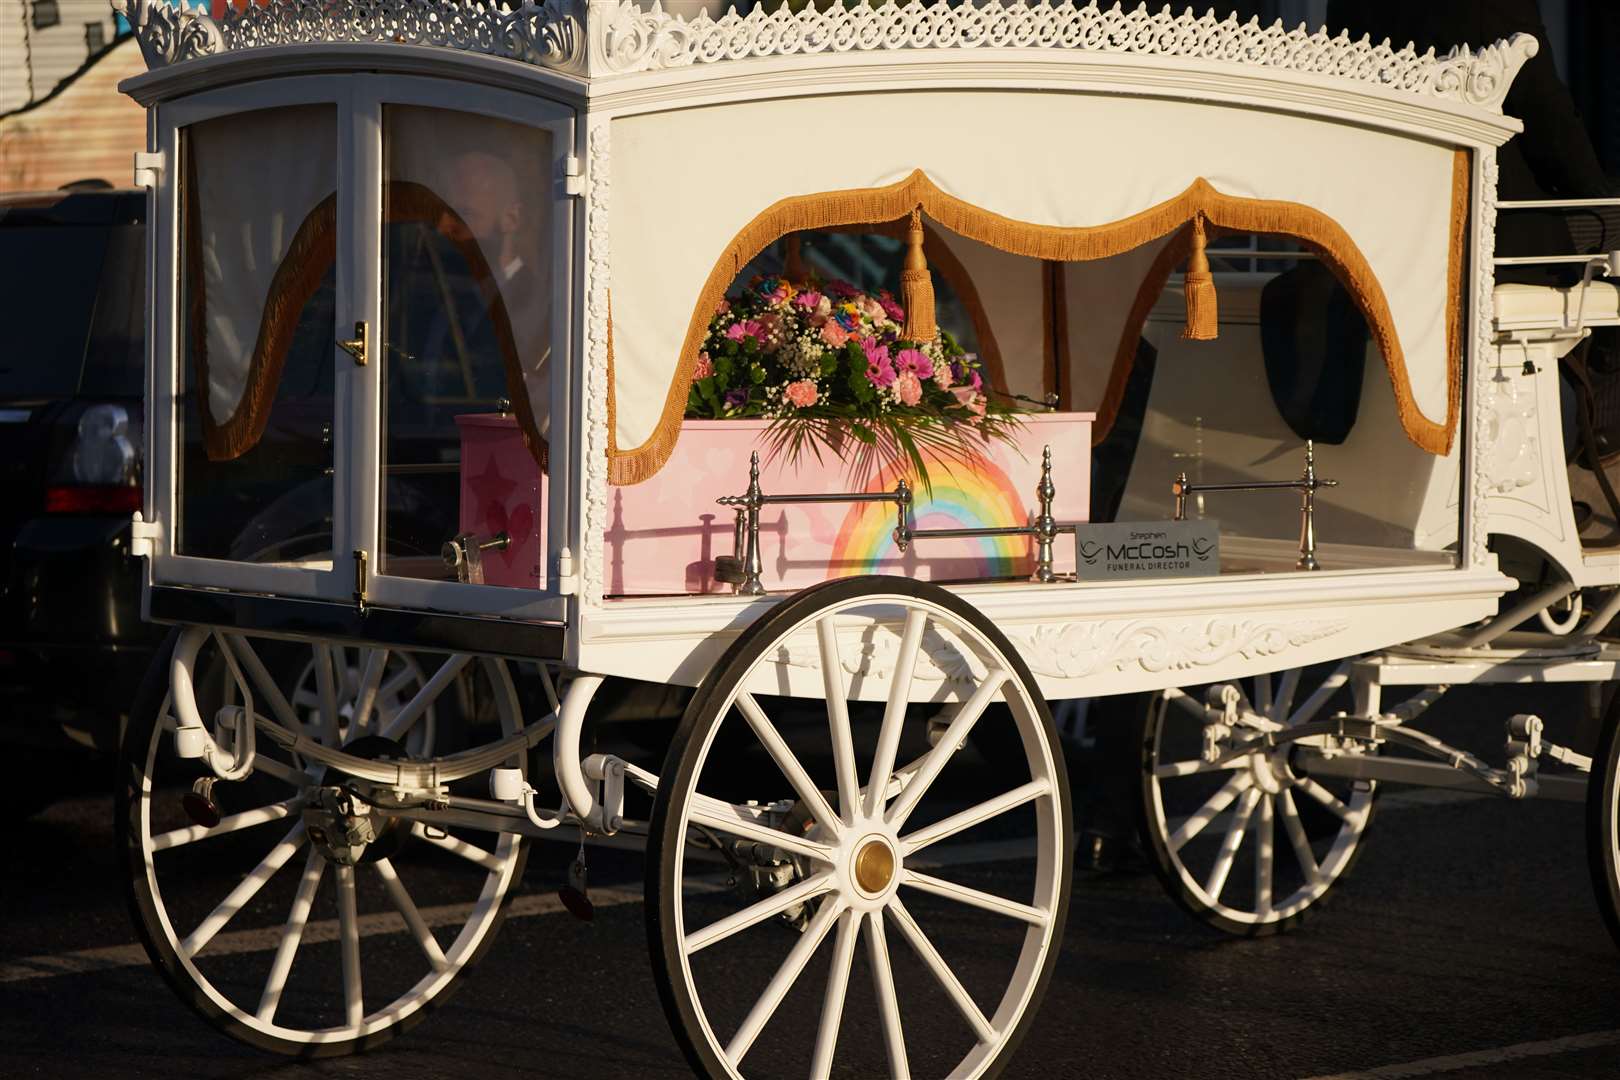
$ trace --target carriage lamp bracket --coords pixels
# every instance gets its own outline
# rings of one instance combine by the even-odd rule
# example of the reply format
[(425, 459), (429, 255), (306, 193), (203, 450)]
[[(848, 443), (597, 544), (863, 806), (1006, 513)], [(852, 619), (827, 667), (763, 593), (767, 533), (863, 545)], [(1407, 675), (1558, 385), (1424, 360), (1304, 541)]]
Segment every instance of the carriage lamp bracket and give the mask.
[(1192, 494), (1220, 491), (1293, 490), (1301, 492), (1299, 556), (1295, 568), (1304, 571), (1315, 571), (1322, 568), (1316, 557), (1317, 545), (1314, 518), (1315, 493), (1318, 489), (1338, 486), (1337, 480), (1319, 478), (1315, 468), (1313, 439), (1305, 442), (1305, 462), (1301, 477), (1291, 481), (1261, 481), (1218, 483), (1191, 482), (1185, 472), (1178, 473), (1171, 486), (1174, 503), (1173, 521), (1187, 521), (1187, 497)]
[(234, 650), (224, 635), (214, 632), (218, 646), (242, 699), (242, 705), (221, 707), (215, 714), (213, 734), (202, 722), (191, 687), (189, 667), (196, 659), (195, 650), (184, 656), (178, 648), (171, 658), (171, 685), (176, 684), (172, 668), (185, 667), (185, 700), (175, 700), (176, 726), (174, 732), (174, 745), (177, 756), (184, 759), (202, 759), (218, 779), (229, 781), (242, 780), (252, 773), (256, 759), (256, 722), (251, 688), (238, 663)]
[(716, 557), (714, 575), (716, 579), (734, 585), (736, 595), (762, 596), (768, 593), (762, 582), (763, 560), (760, 544), (760, 510), (770, 505), (891, 502), (895, 504), (897, 523), (892, 535), (901, 551), (907, 548), (911, 534), (907, 529), (906, 518), (914, 497), (909, 484), (902, 477), (891, 492), (845, 492), (766, 495), (759, 484), (759, 455), (757, 451), (751, 454), (749, 484), (745, 494), (718, 498), (716, 504), (735, 510), (734, 555)]

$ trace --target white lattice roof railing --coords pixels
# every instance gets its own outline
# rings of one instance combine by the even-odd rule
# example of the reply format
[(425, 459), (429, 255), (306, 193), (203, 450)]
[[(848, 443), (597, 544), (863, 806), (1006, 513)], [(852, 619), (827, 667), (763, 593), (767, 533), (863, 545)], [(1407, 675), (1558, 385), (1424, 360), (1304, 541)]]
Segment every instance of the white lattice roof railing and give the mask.
[(798, 12), (757, 7), (745, 17), (732, 10), (717, 20), (704, 13), (690, 20), (627, 0), (493, 0), (253, 0), (218, 19), (164, 0), (110, 0), (132, 25), (151, 70), (221, 53), (281, 45), (367, 42), (427, 45), (504, 57), (554, 70), (596, 77), (757, 58), (883, 50), (1026, 49), (1181, 58), (1307, 73), (1429, 98), (1438, 97), (1498, 112), (1515, 73), (1537, 51), (1534, 37), (1522, 35), (1474, 50), (1465, 45), (1441, 55), (1328, 33), (1186, 11), (1064, 3), (897, 3), (809, 6)]

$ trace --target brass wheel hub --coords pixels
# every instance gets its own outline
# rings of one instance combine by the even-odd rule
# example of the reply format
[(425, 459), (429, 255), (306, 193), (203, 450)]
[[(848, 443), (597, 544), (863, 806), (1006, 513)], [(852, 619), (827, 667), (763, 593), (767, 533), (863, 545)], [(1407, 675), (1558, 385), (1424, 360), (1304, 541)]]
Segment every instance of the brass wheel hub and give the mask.
[(892, 848), (880, 839), (870, 839), (858, 851), (853, 862), (853, 876), (858, 886), (866, 893), (876, 895), (888, 888), (894, 876), (896, 859)]

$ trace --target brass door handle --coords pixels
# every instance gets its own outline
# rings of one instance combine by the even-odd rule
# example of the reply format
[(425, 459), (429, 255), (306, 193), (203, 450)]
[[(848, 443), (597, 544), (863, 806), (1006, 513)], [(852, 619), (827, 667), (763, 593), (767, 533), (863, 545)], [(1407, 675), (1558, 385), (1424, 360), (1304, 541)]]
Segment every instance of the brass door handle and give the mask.
[(366, 365), (370, 351), (370, 335), (369, 324), (365, 321), (356, 321), (355, 326), (355, 338), (346, 340), (339, 339), (336, 344), (353, 358), (356, 363), (361, 366)]

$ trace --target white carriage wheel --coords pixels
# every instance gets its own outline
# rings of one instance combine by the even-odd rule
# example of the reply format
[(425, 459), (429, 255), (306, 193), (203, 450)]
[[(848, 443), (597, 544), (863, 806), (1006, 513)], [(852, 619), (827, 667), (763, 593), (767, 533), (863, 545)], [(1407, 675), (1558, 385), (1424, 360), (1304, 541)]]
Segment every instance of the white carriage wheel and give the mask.
[(1587, 823), (1588, 861), (1599, 911), (1616, 944), (1620, 946), (1620, 693), (1616, 693), (1610, 702), (1603, 720), (1602, 731), (1588, 780), (1587, 797)]
[[(339, 736), (345, 739), (366, 675), (366, 662), (376, 651), (361, 647), (333, 642), (323, 648), (312, 648), (310, 658), (298, 675), (289, 699), (302, 722), (313, 723), (320, 706), (320, 681), (319, 662), (324, 656), (335, 675), (335, 687), (339, 702)], [(375, 695), (373, 707), (385, 726), (407, 705), (428, 680), (415, 654), (394, 650), (384, 650), (385, 664)], [(437, 730), (437, 704), (435, 700), (409, 728), (404, 743), (406, 751), (411, 757), (420, 758), (433, 755)]]
[(1309, 669), (1297, 669), (1216, 686), (1167, 690), (1149, 696), (1140, 729), (1142, 832), (1156, 871), (1173, 900), (1194, 916), (1229, 934), (1258, 936), (1286, 930), (1306, 916), (1352, 868), (1374, 809), (1375, 783), (1310, 777), (1293, 765), (1295, 746), (1322, 746), (1319, 735), (1215, 764), (1204, 758), (1206, 723), (1225, 712), (1220, 697), (1224, 688), (1236, 695), (1237, 740), (1331, 716), (1330, 704), (1349, 682), (1351, 661), (1346, 660), (1301, 696), (1301, 682), (1315, 682)]
[[(412, 1026), (447, 996), (489, 947), (522, 874), (528, 850), (519, 836), (430, 828), (393, 818), (356, 866), (331, 863), (306, 834), (301, 807), (311, 787), (342, 782), (336, 772), (282, 751), (261, 733), (255, 772), (243, 781), (213, 787), (222, 817), (211, 828), (185, 817), (180, 797), (193, 778), (209, 775), (206, 765), (174, 756), (168, 656), (187, 635), (209, 635), (193, 671), (219, 670), (219, 637), (195, 628), (177, 630), (154, 666), (133, 711), (121, 752), (117, 829), (125, 839), (131, 909), (147, 952), (173, 990), (211, 1024), (251, 1046), (299, 1056), (331, 1056), (367, 1049)], [(383, 649), (362, 650), (360, 681), (346, 702), (339, 680), (338, 642), (300, 639), (276, 642), (229, 633), (257, 710), (289, 720), (311, 739), (372, 756), (409, 745), (411, 728), (473, 678), (492, 716), (461, 718), (494, 720), (503, 736), (522, 729), (521, 708), (504, 660), (418, 653), (394, 668)], [(325, 664), (314, 710), (294, 706), (279, 685), (297, 688), (296, 674)], [(413, 697), (386, 714), (376, 706), (391, 675), (399, 686), (416, 679)], [(455, 902), (420, 909), (412, 895), (412, 882), (428, 883)], [(196, 686), (199, 702), (233, 700), (222, 685)], [(487, 795), (487, 775), (465, 780), (468, 794)], [(220, 897), (221, 866), (237, 883)], [(504, 764), (526, 770), (524, 755), (516, 754)]]
[[(699, 688), (682, 720), (660, 778), (650, 830), (647, 924), (655, 978), (674, 1033), (695, 1070), (712, 1077), (801, 1070), (808, 1075), (981, 1077), (998, 1073), (1027, 1031), (1056, 961), (1068, 900), (1071, 824), (1066, 772), (1050, 715), (1027, 668), (1003, 634), (971, 605), (936, 586), (895, 577), (841, 579), (805, 590), (780, 604), (741, 634)], [(986, 769), (963, 748), (977, 723), (1013, 726), (1026, 754), (1022, 776)], [(751, 736), (761, 761), (754, 770), (705, 769), (722, 728)], [(819, 671), (820, 699), (763, 696), (777, 662)], [(944, 700), (942, 713), (925, 720), (907, 702)], [(906, 1037), (905, 1022), (928, 1016), (927, 1040)], [(983, 786), (964, 803), (960, 791), (965, 776)], [(870, 980), (850, 977), (858, 963)]]

